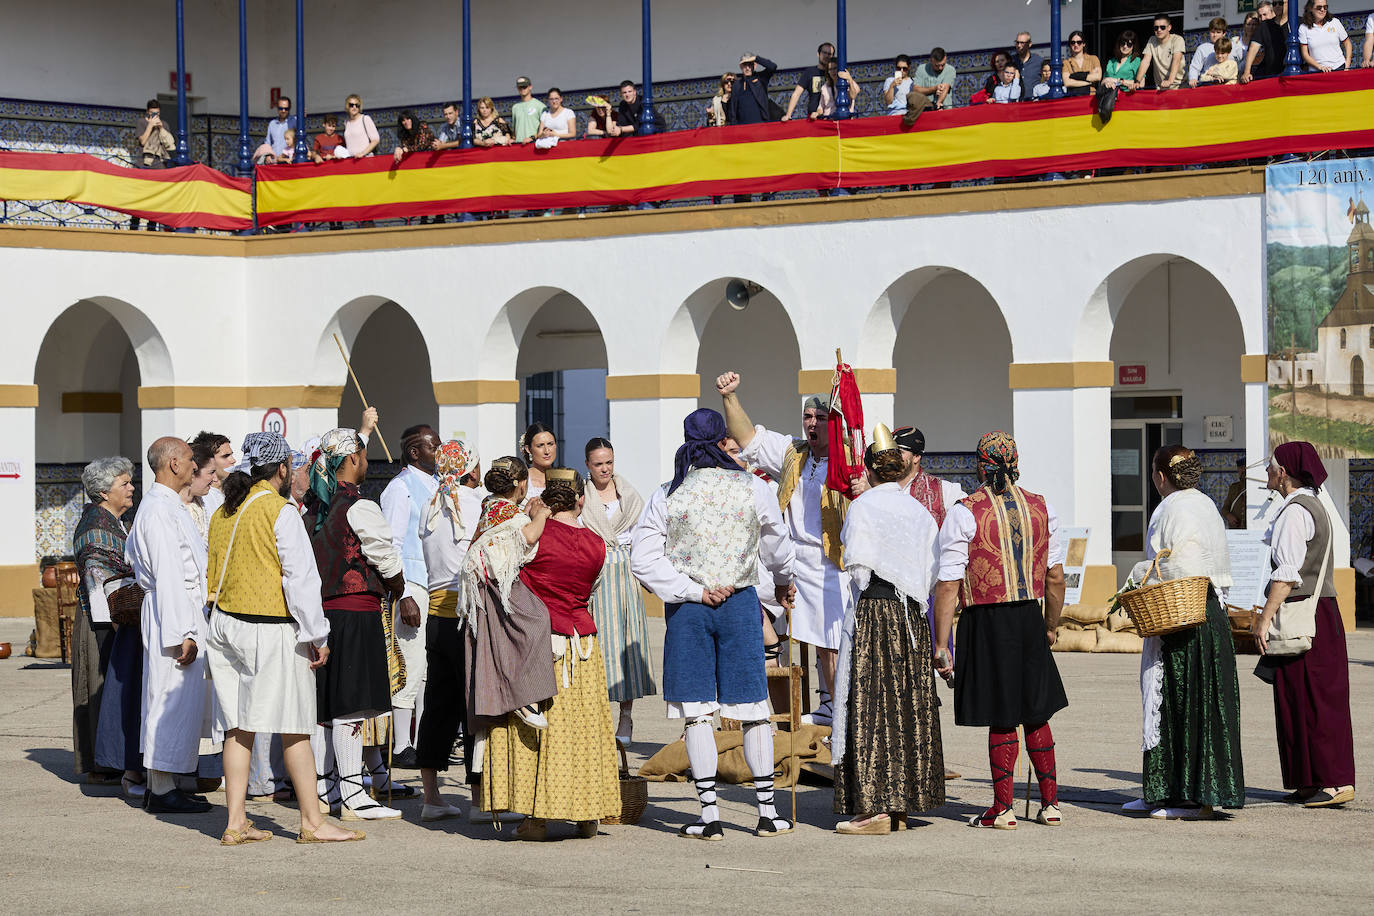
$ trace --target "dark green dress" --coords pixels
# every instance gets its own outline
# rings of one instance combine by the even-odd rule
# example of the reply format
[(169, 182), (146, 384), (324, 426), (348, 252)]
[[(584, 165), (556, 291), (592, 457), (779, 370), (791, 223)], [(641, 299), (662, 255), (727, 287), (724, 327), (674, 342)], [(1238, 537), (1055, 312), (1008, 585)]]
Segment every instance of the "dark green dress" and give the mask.
[(1143, 753), (1143, 798), (1151, 804), (1186, 803), (1232, 808), (1243, 807), (1245, 792), (1239, 728), (1239, 693), (1234, 646), (1227, 617), (1213, 590), (1209, 591), (1206, 622), (1200, 626), (1161, 637), (1163, 668), (1160, 738), (1158, 746)]

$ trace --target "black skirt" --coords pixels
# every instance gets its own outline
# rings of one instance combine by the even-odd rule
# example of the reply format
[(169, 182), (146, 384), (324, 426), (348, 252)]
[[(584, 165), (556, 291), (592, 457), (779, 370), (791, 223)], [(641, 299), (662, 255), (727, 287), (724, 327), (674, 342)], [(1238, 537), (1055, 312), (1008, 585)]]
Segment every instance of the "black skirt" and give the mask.
[(386, 639), (380, 612), (324, 609), (330, 625), (329, 645), (330, 655), (327, 663), (316, 671), (318, 721), (325, 722), (335, 719), (369, 718), (391, 711), (391, 701)]
[(1039, 601), (1029, 600), (1020, 602), (973, 606), (964, 610), (957, 626), (954, 699), (956, 725), (1009, 729), (1019, 725), (1037, 725), (1048, 721), (1054, 713), (1069, 705), (1050, 647)]

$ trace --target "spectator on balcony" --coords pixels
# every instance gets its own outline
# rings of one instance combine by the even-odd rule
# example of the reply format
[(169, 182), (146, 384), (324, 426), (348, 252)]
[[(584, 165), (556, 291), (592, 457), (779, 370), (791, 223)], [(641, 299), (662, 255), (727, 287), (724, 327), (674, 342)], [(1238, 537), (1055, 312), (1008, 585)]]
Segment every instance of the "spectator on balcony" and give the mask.
[(1140, 71), (1143, 58), (1135, 54), (1137, 38), (1134, 31), (1127, 29), (1118, 35), (1113, 56), (1108, 62), (1100, 86), (1104, 89), (1118, 89), (1122, 91), (1132, 91), (1144, 86), (1144, 78)]
[(826, 80), (826, 64), (835, 54), (835, 46), (828, 42), (824, 42), (817, 47), (817, 64), (804, 70), (800, 73), (784, 114), (780, 120), (786, 121), (791, 119), (802, 96), (807, 94), (807, 113), (808, 117), (815, 112), (821, 101), (821, 88)]
[(446, 102), (443, 107), (442, 112), (444, 121), (435, 133), (435, 142), (432, 148), (437, 151), (461, 147), (461, 128), (460, 124), (461, 110), (458, 102)]
[(1233, 41), (1233, 54), (1236, 58), (1239, 67), (1243, 69), (1247, 56), (1250, 44), (1253, 42), (1260, 25), (1260, 20), (1257, 14), (1252, 11), (1246, 14), (1239, 37)]
[(1364, 38), (1361, 67), (1368, 68), (1374, 65), (1374, 13), (1370, 13), (1366, 18), (1364, 25)]
[(486, 148), (510, 145), (512, 141), (512, 131), (506, 120), (497, 114), (494, 100), (490, 97), (482, 97), (477, 103), (473, 126), (473, 141), (476, 146)]
[(1063, 60), (1062, 75), (1066, 96), (1086, 96), (1094, 93), (1103, 76), (1103, 69), (1098, 57), (1087, 53), (1085, 37), (1083, 31), (1075, 30), (1069, 35), (1068, 44), (1070, 55)]
[(777, 68), (775, 63), (752, 52), (747, 52), (741, 56), (739, 76), (726, 108), (726, 116), (728, 123), (736, 125), (763, 123), (778, 120), (774, 115), (774, 103), (768, 95), (769, 83)]
[(909, 55), (901, 54), (894, 60), (894, 75), (885, 79), (882, 92), (885, 105), (885, 115), (904, 115), (907, 107), (907, 97), (914, 85), (911, 76), (911, 65)]
[(397, 143), (393, 152), (394, 162), (399, 163), (405, 155), (416, 152), (431, 151), (435, 148), (436, 140), (435, 134), (425, 121), (418, 118), (412, 110), (406, 109), (400, 113), (396, 127)]
[(854, 114), (858, 97), (861, 91), (860, 85), (853, 79), (848, 70), (839, 71), (837, 59), (831, 58), (826, 62), (826, 77), (820, 88), (820, 102), (815, 111), (811, 112), (808, 117), (812, 120), (833, 118), (838, 110), (836, 100), (837, 95), (836, 88), (839, 80), (843, 80), (848, 84), (850, 94), (849, 113)]
[(273, 157), (273, 161), (277, 164), (291, 164), (294, 160), (294, 151), (297, 134), (296, 127), (290, 127), (286, 129), (283, 137), (285, 146), (283, 152)]
[[(615, 120), (608, 130), (610, 137), (645, 133), (643, 118), (643, 102), (633, 81), (625, 80), (619, 86), (620, 102), (615, 112)], [(667, 124), (661, 113), (655, 110), (653, 117), (653, 132), (666, 132)]]
[[(1218, 17), (1210, 21), (1208, 29), (1208, 40), (1200, 43), (1194, 53), (1188, 68), (1187, 82), (1190, 87), (1197, 87), (1204, 72), (1218, 62), (1219, 58), (1215, 47), (1222, 37), (1226, 37), (1227, 24), (1224, 18)], [(1238, 42), (1232, 45), (1231, 55), (1239, 64), (1244, 58)]]
[(1161, 13), (1155, 17), (1153, 25), (1154, 34), (1147, 43), (1142, 60), (1142, 75), (1147, 73), (1152, 77), (1156, 89), (1167, 90), (1181, 88), (1186, 72), (1186, 43), (1181, 35), (1173, 33), (1171, 18)]
[(609, 136), (610, 127), (614, 122), (614, 113), (609, 101), (601, 96), (588, 96), (586, 101), (591, 106), (584, 131), (584, 138), (603, 138)]
[(1253, 41), (1248, 45), (1246, 61), (1240, 77), (1240, 83), (1248, 83), (1255, 79), (1274, 77), (1282, 73), (1286, 51), (1287, 32), (1280, 25), (1276, 18), (1276, 8), (1272, 0), (1262, 0), (1257, 4), (1256, 12), (1260, 20)]
[(313, 144), (311, 158), (317, 164), (336, 158), (335, 154), (339, 146), (343, 144), (343, 137), (337, 132), (338, 124), (337, 116), (331, 113), (325, 115), (323, 119), (323, 133), (316, 135)]
[(535, 140), (540, 127), (540, 118), (546, 107), (543, 102), (533, 97), (531, 80), (526, 76), (521, 76), (515, 81), (520, 100), (512, 104), (512, 119), (514, 123), (514, 140), (519, 143), (529, 143)]
[(1329, 0), (1307, 0), (1299, 28), (1299, 41), (1302, 58), (1309, 72), (1330, 72), (1348, 69), (1351, 63), (1353, 47), (1346, 30), (1339, 20), (1329, 15)]
[[(155, 98), (147, 102), (144, 115), (136, 119), (134, 127), (138, 149), (133, 161), (133, 167), (143, 169), (163, 169), (171, 166), (171, 155), (175, 148), (175, 140), (160, 119), (160, 104)], [(130, 216), (130, 230), (138, 230), (141, 222), (139, 216)], [(148, 231), (155, 231), (159, 225), (149, 220)]]
[(1213, 58), (1213, 63), (1200, 75), (1199, 84), (1204, 85), (1235, 85), (1238, 81), (1238, 64), (1232, 55), (1232, 41), (1224, 35), (1215, 41)]
[(1022, 100), (1022, 88), (1020, 82), (1020, 74), (1014, 63), (1008, 62), (1002, 69), (999, 82), (994, 88), (991, 100), (996, 103), (1003, 103), (1018, 102)]
[(292, 161), (289, 157), (283, 160), (283, 155), (292, 151), (285, 137), (286, 132), (291, 126), (290, 112), (291, 108), (291, 98), (284, 96), (280, 96), (276, 105), (277, 116), (268, 123), (264, 142), (255, 150), (253, 157), (254, 162), (271, 164)]
[(346, 102), (347, 119), (344, 129), (344, 147), (351, 158), (369, 157), (373, 154), (380, 141), (380, 137), (373, 119), (362, 112), (362, 104), (360, 96), (354, 94), (347, 97)]
[(948, 63), (946, 49), (936, 46), (931, 52), (927, 61), (917, 66), (912, 77), (913, 85), (911, 91), (926, 97), (934, 108), (953, 108), (955, 104), (953, 90), (956, 74), (955, 68)]
[(724, 73), (721, 78), (718, 90), (707, 109), (707, 126), (716, 127), (726, 126), (729, 122), (729, 109), (736, 77), (734, 73)]
[(1048, 97), (1050, 87), (1049, 83), (1051, 72), (1051, 64), (1046, 60), (1042, 65), (1040, 73), (1037, 81), (1031, 88), (1030, 93), (1032, 102), (1044, 99)]
[(561, 90), (554, 86), (547, 93), (548, 108), (540, 114), (540, 126), (535, 144), (537, 148), (548, 149), (554, 147), (561, 140), (576, 139), (576, 117), (573, 111), (562, 106)]
[(983, 101), (991, 101), (995, 87), (1000, 84), (1002, 72), (1011, 59), (1011, 55), (1003, 51), (995, 51), (989, 60), (989, 76), (985, 79), (982, 90), (985, 94)]
[[(1030, 32), (1023, 31), (1016, 35), (1014, 51), (1011, 57), (1011, 62), (1018, 72), (1018, 85), (1022, 87), (1029, 87), (1041, 71), (1044, 60), (1042, 56), (1032, 50), (1033, 44)], [(1019, 100), (1024, 101), (1030, 101), (1029, 88)]]

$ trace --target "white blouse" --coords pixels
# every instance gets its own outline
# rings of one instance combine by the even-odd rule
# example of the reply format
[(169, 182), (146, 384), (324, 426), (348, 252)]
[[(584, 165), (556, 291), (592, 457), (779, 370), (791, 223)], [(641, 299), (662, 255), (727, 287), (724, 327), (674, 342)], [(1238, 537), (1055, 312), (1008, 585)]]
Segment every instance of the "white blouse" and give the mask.
[(1316, 534), (1315, 522), (1310, 512), (1301, 505), (1289, 505), (1295, 497), (1303, 494), (1312, 495), (1309, 490), (1299, 489), (1285, 497), (1265, 534), (1265, 542), (1271, 546), (1275, 568), (1271, 576), (1272, 581), (1291, 583), (1295, 589), (1302, 585), (1300, 570), (1306, 557), (1308, 543)]
[(1158, 575), (1164, 580), (1206, 575), (1217, 589), (1227, 589), (1233, 584), (1225, 524), (1210, 497), (1195, 488), (1176, 491), (1165, 497), (1153, 512), (1146, 533), (1146, 559), (1134, 567), (1131, 577), (1141, 585), (1154, 559), (1162, 550), (1169, 549), (1169, 555), (1159, 562)]

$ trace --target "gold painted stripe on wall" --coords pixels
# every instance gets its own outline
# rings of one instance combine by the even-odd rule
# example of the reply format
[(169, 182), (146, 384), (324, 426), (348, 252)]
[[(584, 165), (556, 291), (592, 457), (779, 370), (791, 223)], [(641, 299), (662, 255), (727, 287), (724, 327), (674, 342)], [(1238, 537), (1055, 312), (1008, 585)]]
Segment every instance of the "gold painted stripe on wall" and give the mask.
[[(855, 368), (854, 370), (856, 381), (861, 392), (865, 394), (896, 394), (896, 368)], [(834, 373), (832, 369), (814, 369), (798, 371), (798, 395), (828, 394), (832, 387)]]
[(68, 413), (119, 414), (123, 412), (122, 392), (74, 391), (61, 393), (61, 412)]
[(138, 406), (142, 409), (194, 408), (201, 409), (313, 408), (338, 409), (344, 386), (152, 386), (138, 388)]
[(1067, 389), (1097, 387), (1112, 387), (1114, 380), (1114, 363), (1110, 361), (1092, 362), (1009, 363), (1009, 387), (1013, 390), (1044, 389)]
[(607, 400), (623, 400), (677, 398), (698, 399), (701, 395), (701, 383), (699, 374), (659, 374), (607, 376), (605, 382)]
[(11, 385), (0, 385), (0, 407), (36, 408), (38, 404), (38, 385), (9, 384)]
[(518, 380), (493, 379), (471, 379), (434, 382), (433, 387), (436, 403), (442, 405), (514, 404), (520, 401), (520, 384)]
[(1243, 354), (1240, 360), (1241, 382), (1246, 383), (1262, 383), (1266, 381), (1268, 373), (1268, 354)]

